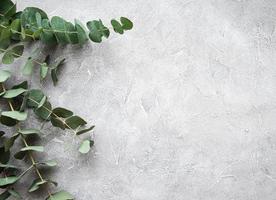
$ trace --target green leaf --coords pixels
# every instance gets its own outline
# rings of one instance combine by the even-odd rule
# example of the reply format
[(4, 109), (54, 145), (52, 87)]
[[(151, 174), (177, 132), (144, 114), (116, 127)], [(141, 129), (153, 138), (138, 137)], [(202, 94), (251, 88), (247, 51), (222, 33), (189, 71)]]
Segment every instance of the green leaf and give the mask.
[(52, 45), (57, 43), (56, 37), (51, 29), (50, 23), (48, 19), (43, 19), (42, 22), (42, 33), (40, 34), (40, 38), (42, 42), (48, 45)]
[(69, 126), (71, 127), (69, 128), (75, 129), (79, 127), (80, 126), (87, 124), (87, 122), (85, 120), (78, 116), (74, 116), (67, 118), (65, 121), (65, 123)]
[(11, 52), (7, 51), (9, 52), (6, 52), (2, 58), (2, 63), (5, 64), (10, 64), (14, 62), (14, 57)]
[(28, 90), (21, 88), (17, 88), (19, 89), (15, 89), (7, 90), (3, 96), (5, 98), (13, 98), (18, 96), (23, 93), (27, 91)]
[(18, 58), (18, 57), (22, 56), (24, 48), (24, 45), (17, 45), (11, 48), (12, 49), (7, 50), (2, 58), (2, 62), (5, 64), (9, 64), (13, 63), (14, 59), (14, 58)]
[(0, 48), (5, 50), (6, 49), (8, 48), (11, 43), (11, 35), (12, 35), (10, 30), (8, 29), (2, 29), (0, 37)]
[(38, 163), (38, 165), (42, 165), (46, 166), (53, 167), (57, 165), (57, 162), (53, 160), (48, 160), (50, 161), (46, 161)]
[(20, 129), (18, 132), (24, 135), (39, 135), (40, 134), (40, 130), (36, 129)]
[(52, 30), (53, 30), (58, 42), (62, 44), (64, 44), (73, 43), (73, 44), (77, 43), (77, 38), (78, 38), (76, 29), (75, 28), (72, 24), (66, 21), (60, 17), (56, 16), (54, 16), (53, 18), (52, 16), (51, 22)]
[(0, 200), (5, 200), (9, 198), (10, 197), (10, 193), (8, 191), (4, 191), (4, 192), (0, 194)]
[(74, 200), (74, 198), (71, 194), (66, 191), (62, 190), (63, 191), (60, 191), (56, 193), (53, 194), (46, 199), (48, 200)]
[(16, 19), (12, 21), (11, 26), (10, 28), (12, 33), (16, 33), (19, 32), (21, 24), (21, 23), (20, 19)]
[(48, 97), (44, 96), (38, 105), (37, 108), (41, 108), (45, 103), (47, 99), (47, 98)]
[(52, 108), (51, 104), (47, 101), (43, 104), (44, 105), (38, 108), (34, 110), (36, 111), (34, 111), (36, 115), (44, 120), (49, 120), (50, 114), (51, 116)]
[(78, 150), (79, 150), (80, 153), (85, 154), (89, 152), (91, 147), (94, 143), (93, 141), (89, 140), (84, 140), (81, 144)]
[(41, 17), (41, 19), (46, 19), (48, 18), (46, 13), (40, 9), (35, 7), (27, 7), (22, 11), (21, 18), (21, 23), (23, 28), (29, 30), (33, 32), (37, 31), (39, 29), (39, 25), (37, 23), (37, 13), (39, 13)]
[(90, 131), (93, 129), (94, 129), (95, 126), (94, 125), (90, 127), (89, 128), (78, 131), (77, 131), (76, 135), (80, 135)]
[(21, 160), (26, 156), (26, 152), (22, 151), (20, 151), (14, 154), (14, 158), (17, 159)]
[(5, 111), (0, 114), (3, 116), (9, 117), (11, 118), (19, 121), (23, 121), (26, 120), (27, 116), (27, 113), (23, 112), (15, 111)]
[(5, 151), (5, 148), (4, 147), (0, 147), (0, 156), (1, 154), (0, 159), (0, 163), (4, 164), (8, 163), (8, 162), (10, 158), (10, 151)]
[(10, 0), (1, 0), (0, 9), (0, 19), (1, 21), (3, 17), (8, 18), (12, 16), (16, 13), (16, 5)]
[(54, 84), (55, 85), (57, 84), (58, 80), (58, 79), (57, 75), (58, 71), (64, 62), (65, 60), (65, 58), (58, 58), (51, 66), (52, 70), (51, 71), (51, 77)]
[(42, 146), (28, 146), (23, 148), (19, 151), (23, 152), (26, 151), (31, 151), (44, 152), (44, 147)]
[(10, 150), (10, 149), (13, 145), (16, 139), (18, 138), (19, 134), (17, 133), (15, 134), (9, 138), (4, 141), (4, 147), (6, 152)]
[(87, 39), (88, 39), (85, 27), (84, 26), (79, 20), (75, 19), (75, 27), (78, 34), (78, 42), (81, 46), (82, 45), (85, 43), (86, 43)]
[(71, 117), (73, 114), (73, 112), (67, 109), (60, 107), (58, 107), (54, 109), (53, 110), (52, 112), (59, 117), (66, 118)]
[(4, 131), (0, 131), (0, 139), (4, 134), (5, 136), (5, 132)]
[(122, 26), (123, 29), (126, 30), (131, 30), (133, 28), (133, 24), (129, 19), (125, 17), (121, 17), (120, 19)]
[(7, 79), (11, 77), (11, 73), (8, 71), (4, 70), (0, 70), (0, 83), (5, 82)]
[(17, 58), (21, 56), (22, 56), (24, 49), (24, 45), (17, 45), (13, 47), (8, 51), (11, 52), (14, 57)]
[(59, 118), (53, 117), (52, 115), (51, 119), (50, 119), (53, 126), (61, 128), (63, 131), (65, 129), (65, 125), (63, 121)]
[(29, 57), (23, 68), (23, 74), (26, 75), (31, 75), (33, 70), (34, 65), (33, 61), (31, 57)]
[(28, 107), (34, 108), (38, 108), (37, 107), (43, 98), (45, 96), (41, 90), (33, 89), (35, 90), (31, 90), (27, 93), (29, 94), (27, 103)]
[(116, 21), (118, 20), (112, 19), (111, 22), (111, 24), (113, 28), (116, 33), (123, 34), (124, 32), (123, 26), (119, 23), (121, 22)]
[(22, 199), (21, 195), (19, 193), (12, 189), (9, 189), (8, 191), (11, 195), (17, 199)]
[(32, 184), (28, 190), (28, 192), (33, 192), (39, 189), (40, 185), (43, 185), (48, 182), (44, 180), (42, 181), (39, 179), (35, 179)]
[(40, 76), (41, 80), (45, 79), (47, 75), (49, 67), (48, 69), (48, 67), (46, 63), (43, 63), (40, 67)]
[(0, 178), (0, 186), (7, 186), (12, 184), (19, 180), (19, 177), (15, 176), (12, 176), (8, 177)]
[(87, 22), (87, 26), (90, 32), (89, 34), (89, 38), (94, 42), (100, 43), (102, 40), (103, 35), (104, 37), (108, 38), (110, 33), (108, 28), (104, 26), (101, 20), (95, 20)]
[(11, 89), (16, 89), (21, 88), (27, 90), (28, 88), (28, 82), (26, 81), (24, 81), (18, 84), (13, 86)]
[(0, 122), (5, 125), (10, 127), (16, 125), (17, 121), (16, 120), (9, 117), (3, 116), (3, 114), (0, 118)]

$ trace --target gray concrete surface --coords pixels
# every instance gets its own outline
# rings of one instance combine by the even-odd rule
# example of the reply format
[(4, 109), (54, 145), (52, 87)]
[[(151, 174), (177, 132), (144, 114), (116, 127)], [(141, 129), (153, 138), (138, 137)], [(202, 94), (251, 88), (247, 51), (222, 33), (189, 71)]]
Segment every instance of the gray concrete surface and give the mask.
[[(48, 83), (43, 85), (54, 105), (68, 107), (97, 126), (94, 132), (95, 145), (93, 152), (86, 156), (78, 155), (77, 148), (78, 140), (69, 132), (65, 132), (45, 126), (47, 156), (58, 160), (60, 165), (56, 172), (49, 175), (59, 181), (59, 188), (64, 188), (73, 193), (78, 200), (276, 200), (276, 34), (275, 30), (276, 14), (276, 0), (153, 0), (149, 1), (109, 0), (74, 0), (50, 0), (44, 1), (22, 0), (17, 2), (20, 9), (29, 6), (39, 6), (52, 15), (59, 15), (69, 20), (77, 18), (84, 22), (93, 19), (102, 18), (106, 23), (112, 17), (126, 16), (134, 20), (135, 28), (123, 36), (112, 34), (111, 38), (100, 44), (88, 44), (82, 49), (74, 47), (64, 48), (63, 54), (69, 55), (57, 88)], [(34, 79), (33, 85), (38, 81)]]

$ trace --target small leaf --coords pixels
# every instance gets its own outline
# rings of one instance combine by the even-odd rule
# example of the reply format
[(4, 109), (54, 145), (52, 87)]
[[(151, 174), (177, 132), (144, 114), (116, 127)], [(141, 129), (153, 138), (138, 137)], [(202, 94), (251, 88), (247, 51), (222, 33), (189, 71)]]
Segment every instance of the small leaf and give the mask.
[(31, 151), (44, 152), (44, 147), (42, 146), (28, 146), (23, 148), (19, 151), (23, 152), (26, 151)]
[(18, 89), (14, 89), (8, 90), (6, 91), (3, 97), (6, 98), (12, 98), (16, 97), (21, 94), (25, 92), (26, 90), (22, 88), (16, 88)]
[(26, 156), (26, 152), (22, 151), (20, 151), (14, 154), (14, 158), (17, 159), (21, 160)]
[(19, 180), (19, 177), (15, 176), (12, 176), (8, 177), (0, 178), (0, 186), (6, 186), (14, 183)]
[(29, 94), (27, 103), (28, 107), (35, 108), (36, 108), (44, 97), (45, 96), (41, 90), (31, 90), (27, 93)]
[(45, 103), (47, 99), (47, 98), (48, 97), (44, 96), (38, 105), (37, 108), (41, 108)]
[(4, 70), (0, 70), (0, 83), (5, 82), (9, 77), (10, 79), (11, 73), (8, 71)]
[(53, 194), (46, 199), (48, 200), (74, 200), (74, 198), (71, 194), (66, 191), (62, 190), (63, 191), (60, 191), (56, 193)]
[(80, 126), (87, 124), (87, 122), (85, 120), (78, 116), (73, 116), (68, 118), (67, 118), (65, 122), (69, 127), (70, 125), (70, 128), (75, 129), (79, 127)]
[(93, 129), (94, 129), (95, 126), (94, 125), (90, 127), (89, 128), (78, 131), (77, 131), (76, 135), (80, 135), (90, 131)]
[(11, 195), (17, 199), (22, 199), (21, 195), (19, 193), (12, 189), (9, 189), (8, 191)]
[(45, 79), (47, 75), (49, 67), (48, 69), (48, 67), (46, 63), (43, 63), (40, 67), (40, 76), (41, 80)]
[(122, 24), (122, 28), (125, 30), (131, 30), (133, 28), (133, 24), (129, 19), (125, 17), (121, 17), (120, 20)]
[(17, 45), (13, 47), (9, 50), (15, 58), (17, 58), (21, 56), (22, 56), (24, 49), (24, 45)]
[(80, 45), (83, 45), (87, 40), (88, 39), (86, 31), (82, 23), (76, 19), (75, 20), (75, 26), (78, 33), (78, 41)]
[(118, 33), (123, 34), (124, 32), (124, 30), (122, 26), (117, 20), (113, 19), (111, 20), (111, 24), (115, 32)]
[(57, 162), (53, 160), (48, 160), (50, 161), (46, 161), (38, 163), (38, 165), (42, 165), (46, 166), (53, 167), (57, 165)]
[(85, 154), (89, 152), (92, 145), (94, 144), (93, 141), (89, 140), (84, 140), (81, 144), (79, 148), (79, 152), (83, 154)]
[(63, 131), (65, 129), (65, 125), (63, 121), (60, 119), (55, 117), (51, 117), (51, 119), (50, 119), (53, 126), (61, 128)]
[(39, 189), (41, 185), (43, 185), (47, 183), (47, 181), (45, 180), (41, 181), (41, 179), (37, 178), (39, 179), (35, 179), (31, 185), (28, 191), (29, 192), (33, 192)]
[(6, 152), (10, 150), (10, 149), (14, 144), (15, 140), (18, 138), (19, 134), (17, 133), (15, 134), (9, 138), (4, 141), (4, 145), (5, 149)]
[(0, 114), (3, 116), (9, 117), (11, 118), (19, 121), (23, 121), (26, 120), (27, 116), (27, 113), (23, 112), (15, 111), (5, 111)]
[(17, 121), (16, 120), (9, 117), (3, 116), (3, 114), (0, 118), (0, 123), (7, 126), (11, 127), (16, 125)]
[(32, 134), (39, 135), (40, 133), (41, 132), (37, 129), (20, 129), (18, 132), (24, 135), (34, 135)]
[(7, 51), (2, 58), (2, 63), (5, 64), (10, 64), (14, 62), (14, 57), (11, 52)]
[(34, 64), (32, 58), (28, 58), (27, 62), (26, 63), (23, 68), (23, 74), (26, 75), (31, 75), (33, 70)]
[(0, 156), (1, 154), (0, 159), (0, 163), (4, 164), (8, 163), (8, 162), (10, 158), (10, 151), (5, 151), (5, 148), (4, 147), (0, 147)]
[(27, 90), (28, 88), (28, 82), (26, 81), (24, 81), (18, 84), (13, 86), (11, 89), (16, 89), (21, 88)]
[(36, 115), (44, 120), (49, 120), (50, 114), (51, 116), (52, 108), (51, 104), (47, 101), (43, 104), (44, 105), (38, 108), (34, 110), (36, 111), (34, 111)]
[(4, 192), (0, 194), (0, 200), (5, 200), (9, 198), (10, 197), (10, 193), (8, 191), (4, 191)]
[(73, 114), (73, 112), (67, 109), (60, 107), (58, 107), (54, 109), (53, 110), (52, 112), (59, 117), (66, 118), (71, 117)]

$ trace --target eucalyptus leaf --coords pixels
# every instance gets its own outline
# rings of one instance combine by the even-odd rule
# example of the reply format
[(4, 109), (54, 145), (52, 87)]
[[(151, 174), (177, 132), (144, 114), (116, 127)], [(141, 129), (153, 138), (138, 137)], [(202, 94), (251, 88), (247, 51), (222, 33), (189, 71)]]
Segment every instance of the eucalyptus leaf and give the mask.
[(74, 198), (71, 194), (66, 191), (62, 190), (63, 191), (60, 191), (56, 193), (53, 194), (46, 199), (48, 200), (74, 200)]
[(13, 189), (9, 189), (8, 191), (11, 195), (12, 196), (17, 199), (22, 199), (21, 195)]
[(14, 183), (19, 180), (19, 177), (15, 176), (12, 176), (8, 177), (0, 178), (0, 186), (7, 186)]
[(122, 28), (125, 30), (131, 30), (133, 28), (133, 24), (129, 19), (125, 17), (121, 17), (120, 19), (121, 25), (122, 23)]
[(121, 22), (116, 21), (118, 20), (112, 19), (111, 22), (111, 24), (113, 28), (116, 33), (123, 34), (124, 32), (123, 26), (119, 23)]
[(15, 89), (7, 90), (3, 96), (5, 98), (13, 98), (18, 96), (23, 93), (27, 91), (27, 90), (22, 88), (19, 88)]
[(0, 83), (5, 82), (9, 77), (10, 79), (11, 73), (9, 71), (5, 70), (0, 70)]
[(53, 109), (52, 113), (58, 116), (58, 117), (67, 118), (73, 116), (73, 112), (67, 109), (60, 107), (56, 107), (58, 108)]
[(5, 116), (19, 121), (23, 121), (26, 120), (27, 116), (27, 113), (26, 112), (12, 111), (5, 111), (0, 114), (3, 116)]
[(26, 146), (28, 147), (24, 147), (20, 150), (21, 152), (28, 151), (32, 151), (43, 152), (44, 151), (44, 147), (42, 146)]
[(89, 140), (84, 140), (81, 144), (78, 150), (79, 150), (80, 153), (85, 154), (89, 152), (92, 145), (94, 144), (93, 141)]
[(68, 118), (65, 120), (65, 122), (71, 129), (75, 129), (83, 125), (87, 124), (87, 122), (85, 120), (78, 116), (72, 116)]
[(33, 70), (34, 65), (33, 61), (31, 57), (29, 57), (23, 68), (23, 70), (22, 70), (24, 75), (31, 75)]
[(77, 131), (76, 135), (80, 135), (90, 131), (94, 129), (95, 126), (94, 125), (86, 129), (84, 129)]

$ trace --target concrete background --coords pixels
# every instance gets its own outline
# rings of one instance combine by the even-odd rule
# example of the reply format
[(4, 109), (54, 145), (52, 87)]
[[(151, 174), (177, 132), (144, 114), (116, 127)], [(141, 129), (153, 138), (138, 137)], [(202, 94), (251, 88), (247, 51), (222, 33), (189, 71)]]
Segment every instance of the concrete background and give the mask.
[[(96, 126), (93, 136), (95, 140), (95, 146), (92, 152), (87, 156), (80, 155), (77, 151), (78, 139), (73, 137), (70, 132), (64, 132), (47, 125), (45, 131), (47, 157), (58, 160), (59, 166), (56, 172), (48, 175), (59, 182), (59, 186), (73, 193), (78, 200), (230, 200), (274, 200), (276, 196), (276, 37), (275, 27), (276, 15), (276, 0), (153, 0), (149, 1), (109, 0), (73, 0), (50, 0), (44, 1), (22, 0), (17, 2), (20, 9), (29, 6), (37, 6), (47, 11), (50, 16), (59, 15), (68, 20), (79, 19), (84, 22), (99, 18), (108, 23), (112, 17), (126, 16), (134, 21), (135, 28), (122, 36), (114, 34), (101, 44), (90, 43), (82, 49), (77, 47), (59, 48), (58, 53), (68, 56), (67, 63), (64, 68), (58, 86), (54, 88), (50, 82), (35, 87), (43, 87), (55, 106), (64, 106), (71, 109)], [(35, 86), (38, 80), (33, 78), (32, 82)], [(34, 126), (39, 126), (38, 122), (32, 122)]]

